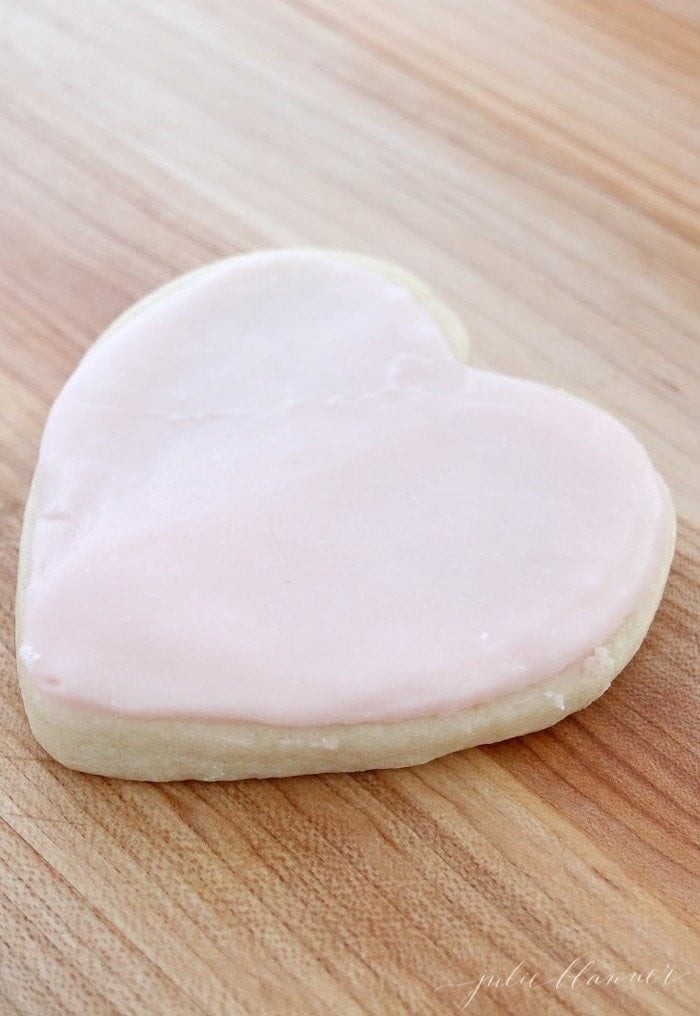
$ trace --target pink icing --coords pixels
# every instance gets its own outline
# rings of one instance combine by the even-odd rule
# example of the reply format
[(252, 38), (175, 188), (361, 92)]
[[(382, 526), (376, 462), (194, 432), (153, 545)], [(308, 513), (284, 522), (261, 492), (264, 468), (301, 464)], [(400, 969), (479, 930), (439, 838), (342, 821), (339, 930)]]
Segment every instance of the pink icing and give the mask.
[(26, 596), (21, 656), (40, 688), (55, 698), (126, 715), (240, 718), (283, 725), (390, 720), (451, 713), (546, 678), (600, 646), (634, 608), (652, 577), (664, 512), (659, 480), (641, 444), (612, 416), (561, 391), (464, 366), (453, 358), (436, 323), (406, 290), (332, 256), (309, 252), (267, 252), (221, 262), (117, 326), (83, 361), (51, 409), (39, 456), (31, 573)]

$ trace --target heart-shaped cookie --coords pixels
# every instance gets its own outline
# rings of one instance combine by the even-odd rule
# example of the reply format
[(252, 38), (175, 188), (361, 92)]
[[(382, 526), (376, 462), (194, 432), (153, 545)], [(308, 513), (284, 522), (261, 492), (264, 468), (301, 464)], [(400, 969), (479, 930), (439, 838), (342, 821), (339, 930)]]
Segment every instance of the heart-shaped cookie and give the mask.
[(464, 747), (527, 732), (553, 723), (599, 696), (636, 650), (658, 605), (674, 548), (675, 518), (667, 490), (633, 434), (608, 414), (559, 390), (467, 367), (465, 337), (457, 321), (417, 280), (390, 266), (354, 256), (317, 251), (275, 251), (228, 259), (173, 282), (126, 313), (90, 350), (54, 404), (44, 432), (22, 537), (18, 602), (18, 666), (27, 714), (37, 738), (56, 759), (80, 770), (139, 779), (220, 779), (409, 765)]

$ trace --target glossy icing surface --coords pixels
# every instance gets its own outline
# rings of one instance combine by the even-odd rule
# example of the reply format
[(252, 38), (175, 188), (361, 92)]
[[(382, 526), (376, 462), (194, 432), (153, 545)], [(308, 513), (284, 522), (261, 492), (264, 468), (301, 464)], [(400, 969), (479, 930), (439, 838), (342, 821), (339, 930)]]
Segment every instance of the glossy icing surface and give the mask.
[(663, 516), (660, 482), (644, 450), (628, 430), (606, 413), (558, 390), (467, 367), (454, 359), (436, 323), (409, 292), (361, 268), (317, 252), (267, 252), (219, 263), (117, 326), (85, 358), (52, 408), (43, 439), (35, 484), (36, 513), (20, 655), (39, 687), (56, 698), (127, 715), (215, 717), (288, 725), (374, 721), (447, 714), (553, 675), (602, 644), (632, 611), (653, 575)]

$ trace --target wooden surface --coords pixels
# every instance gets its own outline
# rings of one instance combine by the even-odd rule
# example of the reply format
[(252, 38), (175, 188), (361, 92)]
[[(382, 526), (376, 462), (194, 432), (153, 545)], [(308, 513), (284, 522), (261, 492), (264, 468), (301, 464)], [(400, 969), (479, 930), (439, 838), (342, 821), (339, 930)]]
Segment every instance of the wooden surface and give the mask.
[[(693, 394), (698, 392), (698, 87), (700, 6), (689, 0), (153, 0), (1, 0), (0, 5), (0, 622), (0, 1014), (313, 1013), (670, 1013), (698, 1011), (696, 880), (698, 513), (693, 466)], [(475, 362), (569, 388), (614, 411), (636, 431), (671, 485), (679, 512), (679, 547), (665, 599), (644, 648), (602, 701), (545, 732), (405, 771), (221, 785), (137, 785), (74, 774), (47, 759), (29, 734), (17, 689), (13, 655), (13, 593), (20, 519), (46, 410), (81, 354), (114, 316), (154, 286), (211, 258), (250, 248), (301, 243), (353, 248), (397, 260), (432, 282), (472, 327)]]

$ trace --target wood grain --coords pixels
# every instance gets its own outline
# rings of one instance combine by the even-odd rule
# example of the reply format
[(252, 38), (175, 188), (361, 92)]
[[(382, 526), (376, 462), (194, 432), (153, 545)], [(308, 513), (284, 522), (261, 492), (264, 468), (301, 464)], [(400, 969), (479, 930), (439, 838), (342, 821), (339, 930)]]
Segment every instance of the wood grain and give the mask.
[[(0, 1013), (52, 1014), (502, 1013), (688, 1013), (697, 1011), (697, 724), (699, 516), (697, 498), (698, 291), (700, 10), (695, 2), (664, 0), (236, 0), (1, 0), (0, 242)], [(665, 599), (644, 648), (602, 701), (548, 731), (411, 770), (222, 785), (135, 785), (70, 773), (46, 758), (30, 737), (18, 694), (13, 655), (13, 597), (20, 519), (46, 410), (83, 350), (117, 313), (154, 286), (211, 258), (256, 247), (302, 243), (353, 248), (397, 260), (432, 282), (472, 327), (476, 363), (566, 387), (613, 410), (638, 433), (672, 487), (680, 518), (679, 547)], [(510, 984), (487, 983), (468, 1001), (481, 976), (509, 977)]]

